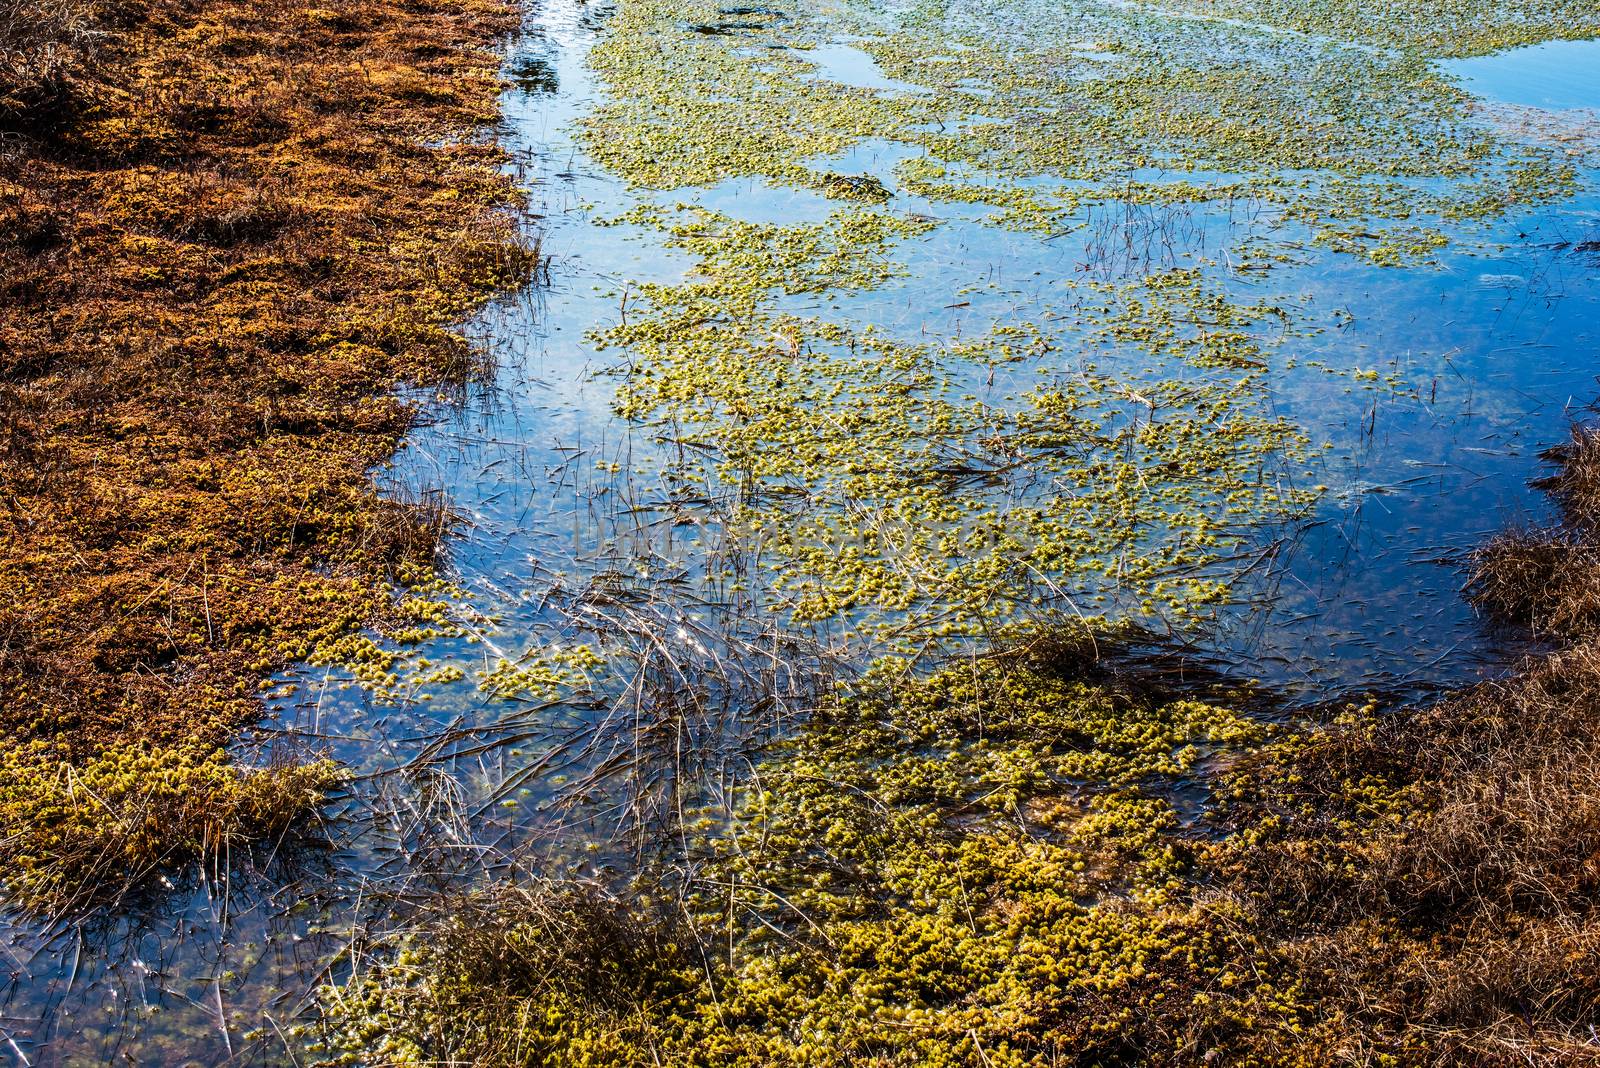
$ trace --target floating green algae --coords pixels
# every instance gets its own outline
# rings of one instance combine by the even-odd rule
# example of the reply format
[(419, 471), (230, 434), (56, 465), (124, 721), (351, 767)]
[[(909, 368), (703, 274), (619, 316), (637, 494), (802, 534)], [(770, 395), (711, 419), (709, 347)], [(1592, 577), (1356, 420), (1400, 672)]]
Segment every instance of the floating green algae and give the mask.
[[(1223, 562), (1260, 529), (1305, 514), (1319, 493), (1305, 465), (1315, 443), (1274, 412), (1269, 381), (1286, 341), (1322, 328), (1304, 307), (1246, 296), (1245, 274), (1310, 255), (1351, 255), (1379, 265), (1425, 264), (1484, 219), (1571, 192), (1575, 172), (1555, 151), (1499, 140), (1417, 48), (1388, 48), (1234, 22), (1187, 19), (1138, 5), (929, 5), (890, 14), (859, 5), (783, 5), (737, 20), (710, 3), (645, 0), (624, 5), (590, 58), (611, 95), (584, 122), (592, 156), (644, 191), (704, 187), (735, 177), (819, 191), (844, 201), (819, 222), (750, 222), (694, 204), (651, 202), (626, 216), (696, 259), (685, 281), (641, 286), (620, 323), (595, 335), (619, 360), (618, 413), (656, 428), (681, 458), (667, 481), (699, 487), (721, 527), (769, 561), (770, 604), (803, 625), (843, 618), (854, 631), (918, 646), (930, 636), (970, 635), (1052, 600), (1085, 616), (1142, 613), (1174, 621), (1205, 618), (1230, 595)], [(991, 210), (990, 225), (1052, 237), (1086, 226), (1097, 205), (1228, 213), (1243, 204), (1258, 220), (1234, 246), (1104, 278), (1096, 264), (981, 332), (915, 338), (852, 316), (851, 294), (896, 293), (947, 214)], [(841, 38), (884, 73), (858, 84), (819, 61)], [(891, 145), (891, 174), (843, 175), (852, 148)]]
[[(817, 161), (871, 137), (918, 149), (899, 168), (933, 198), (991, 202), (996, 186), (1069, 208), (1082, 200), (1114, 196), (1131, 180), (1149, 197), (1234, 195), (1242, 185), (1303, 207), (1325, 201), (1322, 185), (1332, 180), (1372, 182), (1375, 194), (1384, 179), (1410, 178), (1447, 186), (1415, 189), (1407, 214), (1438, 210), (1452, 197), (1447, 183), (1490, 180), (1517, 185), (1508, 168), (1527, 158), (1468, 120), (1469, 100), (1436, 72), (1424, 53), (1368, 48), (1361, 33), (1342, 39), (1288, 35), (1260, 26), (1177, 19), (1157, 6), (1093, 4), (1064, 7), (1022, 3), (984, 8), (955, 4), (887, 16), (860, 5), (785, 6), (759, 28), (738, 35), (706, 36), (686, 28), (718, 17), (714, 4), (675, 1), (625, 4), (592, 59), (614, 96), (587, 120), (594, 156), (633, 182), (659, 189), (701, 185), (734, 175), (758, 175), (777, 182), (815, 184), (822, 179)], [(887, 91), (835, 82), (807, 62), (807, 50), (842, 33), (893, 77), (926, 92)], [(1356, 209), (1383, 205), (1326, 202), (1350, 219)], [(1047, 177), (1065, 185), (1018, 186), (1019, 179)]]
[[(1213, 683), (1168, 692), (1136, 669), (1120, 677), (1091, 647), (1057, 640), (947, 666), (932, 676), (829, 702), (797, 735), (772, 751), (736, 799), (732, 825), (697, 836), (678, 868), (620, 900), (572, 884), (504, 886), (447, 903), (441, 919), (323, 992), (325, 1064), (430, 1063), (749, 1066), (1164, 1064), (1334, 1065), (1357, 1047), (1371, 1064), (1570, 1064), (1585, 1057), (1592, 1017), (1595, 882), (1584, 850), (1541, 829), (1593, 839), (1593, 729), (1586, 710), (1600, 678), (1592, 645), (1537, 663), (1525, 677), (1465, 691), (1429, 708), (1342, 707), (1313, 722), (1271, 728), (1234, 709), (1256, 695)], [(1222, 807), (1174, 804), (1191, 775), (1223, 793)]]
[[(1300, 791), (1297, 759), (1337, 760), (1345, 734), (1377, 750), (1374, 709), (1348, 710), (1326, 733), (1285, 731), (1238, 710), (1248, 693), (1175, 693), (1106, 675), (1073, 643), (1026, 645), (1030, 620), (1203, 617), (1234, 594), (1230, 563), (1264, 527), (1305, 515), (1317, 499), (1313, 441), (1275, 404), (1274, 381), (1327, 314), (1254, 279), (1328, 256), (1380, 267), (1427, 269), (1449, 246), (1477, 240), (1486, 222), (1571, 193), (1577, 173), (1556, 151), (1501, 138), (1430, 60), (1540, 32), (1585, 32), (1584, 10), (1403, 4), (1372, 18), (1348, 5), (1220, 5), (1195, 19), (1147, 5), (920, 4), (910, 11), (855, 5), (745, 9), (642, 0), (624, 5), (593, 60), (612, 95), (588, 120), (591, 154), (637, 187), (643, 205), (624, 218), (694, 259), (684, 279), (629, 287), (618, 320), (592, 336), (614, 360), (616, 411), (666, 444), (674, 499), (761, 565), (723, 578), (762, 583), (760, 603), (799, 629), (839, 622), (888, 651), (923, 653), (945, 642), (1024, 651), (949, 660), (927, 677), (882, 659), (867, 681), (825, 696), (796, 735), (763, 753), (726, 804), (683, 811), (682, 854), (627, 906), (570, 895), (491, 898), (476, 928), (494, 949), (478, 958), (452, 952), (462, 929), (438, 927), (324, 994), (332, 1059), (753, 1065), (1323, 1064), (1354, 1045), (1320, 1004), (1337, 987), (1292, 930), (1266, 929), (1295, 907), (1240, 873), (1265, 848), (1290, 870), (1298, 857), (1355, 870), (1426, 806), (1407, 775), (1338, 767), (1325, 794)], [(1103, 208), (1248, 217), (1199, 251), (1090, 263), (952, 331), (872, 314), (874, 301), (960, 301), (992, 292), (982, 279), (937, 294), (909, 283), (950, 218), (1047, 240), (1093, 227)], [(732, 178), (823, 193), (824, 219), (756, 221), (693, 203), (694, 191)], [(1445, 1049), (1442, 1039), (1381, 1035), (1367, 1062), (1397, 1065)], [(841, 40), (877, 64), (873, 86), (830, 76), (828, 56)], [(1378, 922), (1340, 932), (1342, 953), (1414, 944)], [(1401, 377), (1354, 364), (1327, 366), (1356, 389), (1408, 389)], [(595, 959), (600, 982), (579, 990), (548, 980)], [(1221, 782), (1246, 816), (1218, 822), (1209, 791)], [(855, 176), (868, 143), (890, 166)], [(1330, 819), (1303, 837), (1292, 819)]]

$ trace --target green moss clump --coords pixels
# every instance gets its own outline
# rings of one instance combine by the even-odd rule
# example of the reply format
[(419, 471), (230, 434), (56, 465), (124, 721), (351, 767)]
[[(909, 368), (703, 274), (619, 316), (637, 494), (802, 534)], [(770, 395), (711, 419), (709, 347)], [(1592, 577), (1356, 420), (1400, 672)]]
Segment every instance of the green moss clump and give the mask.
[(224, 751), (193, 748), (117, 747), (78, 765), (60, 760), (42, 745), (0, 748), (0, 855), (11, 891), (21, 902), (52, 911), (140, 882), (156, 870), (180, 858), (217, 853), (246, 838), (279, 836), (320, 806), (343, 777), (333, 762), (289, 763), (251, 770), (232, 762)]
[[(526, 969), (489, 983), (480, 975), (483, 944), (547, 947), (570, 939), (593, 945), (592, 919), (570, 916), (567, 906), (494, 895), (474, 909), (471, 933), (452, 919), (324, 997), (331, 1063), (429, 1063), (444, 1057), (495, 1065), (590, 1064), (782, 1065), (1043, 1064), (1050, 1050), (1081, 1063), (1173, 1039), (1161, 1034), (1204, 988), (1233, 984), (1212, 930), (1185, 890), (1195, 850), (1165, 792), (1215, 750), (1262, 739), (1263, 726), (1220, 705), (1187, 697), (1158, 698), (1083, 676), (1081, 651), (1057, 649), (958, 663), (923, 681), (829, 704), (794, 740), (782, 744), (739, 798), (734, 823), (702, 840), (680, 914), (667, 918), (644, 898), (605, 930), (629, 932), (607, 972), (562, 971), (543, 948), (521, 951)], [(626, 996), (596, 1000), (556, 976), (626, 974)]]
[(677, 1055), (695, 998), (704, 994), (705, 976), (691, 944), (670, 926), (650, 923), (614, 901), (576, 886), (505, 886), (447, 902), (424, 939), (410, 938), (380, 958), (359, 961), (349, 982), (323, 990), (323, 1011), (329, 1034), (321, 1049), (324, 1065), (384, 1065), (407, 1068), (446, 1063), (505, 1066), (568, 1065), (644, 1065)]
[[(710, 823), (678, 877), (606, 906), (604, 923), (570, 909), (571, 889), (484, 893), (322, 994), (328, 1064), (433, 1063), (741, 1066), (990, 1066), (1225, 1063), (1294, 1068), (1341, 1064), (1351, 1049), (1378, 1065), (1582, 1064), (1600, 988), (1600, 888), (1592, 858), (1600, 835), (1599, 654), (1587, 644), (1537, 665), (1524, 676), (1412, 710), (1342, 707), (1324, 721), (1274, 729), (1196, 697), (1161, 697), (1054, 651), (955, 664), (927, 680), (832, 704), (758, 767), (726, 827)], [(1220, 794), (1220, 805), (1176, 805), (1195, 780)]]

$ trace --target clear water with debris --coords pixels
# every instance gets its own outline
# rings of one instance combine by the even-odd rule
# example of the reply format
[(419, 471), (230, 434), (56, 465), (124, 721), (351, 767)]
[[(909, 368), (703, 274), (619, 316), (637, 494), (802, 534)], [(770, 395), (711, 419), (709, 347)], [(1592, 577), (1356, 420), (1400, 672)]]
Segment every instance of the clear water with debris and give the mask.
[[(651, 833), (685, 796), (708, 804), (747, 769), (749, 747), (791, 723), (821, 686), (862, 666), (879, 650), (844, 618), (792, 623), (769, 612), (760, 558), (729, 529), (719, 487), (682, 478), (683, 434), (614, 411), (631, 355), (595, 346), (593, 333), (640, 314), (641, 287), (694, 278), (698, 260), (629, 211), (688, 204), (753, 224), (824, 223), (841, 205), (820, 191), (743, 175), (661, 193), (635, 188), (588, 153), (577, 124), (606, 98), (586, 59), (609, 12), (566, 0), (537, 9), (509, 61), (504, 134), (550, 262), (549, 284), (489, 310), (477, 327), (499, 357), (495, 381), (416, 431), (384, 477), (411, 489), (443, 489), (461, 521), (448, 546), (461, 632), (408, 653), (464, 672), (453, 684), (411, 675), (390, 694), (368, 694), (341, 668), (307, 666), (287, 677), (250, 752), (282, 745), (331, 752), (360, 776), (330, 814), (325, 846), (258, 849), (183, 872), (117, 912), (49, 926), (12, 914), (0, 939), (11, 977), (0, 1004), (0, 1045), (20, 1064), (303, 1064), (296, 1027), (316, 984), (345, 967), (343, 953), (436, 889), (507, 871), (583, 870), (622, 865), (657, 844)], [(1460, 598), (1460, 555), (1492, 531), (1543, 513), (1529, 485), (1543, 451), (1592, 410), (1600, 345), (1600, 197), (1586, 168), (1577, 195), (1511, 214), (1426, 264), (1392, 267), (1306, 245), (1288, 263), (1225, 275), (1230, 298), (1290, 306), (1305, 330), (1276, 344), (1281, 358), (1261, 379), (1264, 408), (1300, 430), (1317, 451), (1296, 478), (1323, 486), (1309, 515), (1276, 518), (1207, 572), (1228, 575), (1227, 602), (1201, 627), (1158, 615), (1145, 621), (1155, 634), (1306, 700), (1371, 689), (1420, 695), (1502, 670), (1516, 648), (1486, 630)], [(1062, 233), (1000, 227), (987, 207), (898, 192), (903, 165), (923, 151), (896, 138), (864, 137), (819, 167), (881, 183), (889, 210), (936, 223), (893, 250), (905, 269), (876, 286), (791, 293), (775, 299), (786, 313), (860, 325), (951, 349), (1004, 323), (1060, 323), (1061, 338), (1092, 313), (1061, 281), (1088, 277), (1111, 285), (1211, 259), (1286, 225), (1270, 203), (1093, 203)], [(1594, 107), (1600, 92), (1596, 45), (1563, 42), (1442, 67), (1492, 104), (1542, 111)], [(581, 642), (598, 642), (623, 669), (540, 699), (495, 700), (476, 685), (481, 675)], [(800, 53), (815, 78), (878, 93), (920, 95), (925, 88), (887, 71), (856, 28)], [(958, 387), (999, 407), (1040, 376), (1073, 371), (1064, 348), (1048, 347), (1025, 361), (960, 371)], [(1055, 489), (1021, 471), (975, 483), (971, 492), (1022, 507)], [(1549, 126), (1489, 108), (1485, 119), (1545, 139)], [(1119, 57), (1074, 39), (1083, 63), (1116, 67)], [(697, 699), (681, 708), (661, 700), (677, 682)], [(995, 91), (976, 82), (960, 87), (977, 103)], [(1145, 357), (1107, 345), (1107, 362)]]

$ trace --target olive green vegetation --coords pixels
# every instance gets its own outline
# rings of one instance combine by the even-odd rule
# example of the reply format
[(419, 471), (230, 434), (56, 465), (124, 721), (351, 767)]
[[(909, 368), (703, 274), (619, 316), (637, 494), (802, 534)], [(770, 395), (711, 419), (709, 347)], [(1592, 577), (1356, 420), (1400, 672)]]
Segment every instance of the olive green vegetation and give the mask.
[[(1079, 588), (1087, 575), (1144, 595), (1137, 607), (1182, 615), (1217, 599), (1223, 588), (1198, 571), (1263, 516), (1303, 513), (1313, 495), (1283, 467), (1305, 449), (1291, 426), (1263, 411), (1255, 380), (1203, 379), (1200, 369), (1257, 352), (1249, 339), (1221, 328), (1203, 344), (1179, 345), (1140, 308), (1124, 306), (1127, 320), (1148, 327), (1150, 355), (1160, 361), (1141, 373), (1108, 373), (1087, 360), (1011, 399), (965, 393), (963, 369), (1037, 363), (1057, 348), (1054, 335), (1032, 324), (1000, 324), (951, 346), (906, 343), (880, 331), (783, 313), (764, 298), (772, 289), (795, 293), (873, 284), (886, 270), (885, 247), (927, 226), (878, 208), (850, 207), (817, 226), (755, 226), (696, 210), (669, 230), (671, 241), (694, 252), (701, 267), (693, 282), (641, 287), (645, 310), (600, 335), (602, 343), (627, 350), (629, 373), (618, 389), (618, 410), (633, 419), (670, 421), (694, 455), (715, 459), (678, 476), (725, 498), (728, 486), (741, 489), (722, 517), (729, 531), (764, 545), (776, 563), (774, 608), (803, 623), (852, 613), (857, 626), (914, 637), (970, 632), (1009, 621), (1057, 581)], [(1100, 614), (1109, 593), (1095, 587), (1084, 594), (1084, 611)], [(1198, 290), (1198, 280), (1162, 278), (1163, 292)], [(1271, 313), (1252, 308), (1232, 311), (1248, 325)], [(1055, 486), (1050, 495), (1030, 495), (1028, 485)]]
[[(1443, 249), (1480, 240), (1489, 222), (1569, 194), (1579, 180), (1568, 147), (1509, 134), (1438, 73), (1432, 59), (1600, 30), (1591, 6), (1406, 0), (1373, 12), (1353, 2), (976, 6), (932, 0), (882, 16), (870, 5), (725, 8), (695, 0), (629, 0), (592, 56), (610, 96), (587, 121), (589, 152), (638, 188), (641, 206), (617, 219), (692, 256), (686, 279), (629, 289), (619, 323), (595, 335), (616, 357), (619, 412), (681, 447), (665, 476), (766, 563), (762, 602), (800, 625), (838, 620), (888, 654), (983, 643), (924, 674), (897, 655), (823, 701), (794, 736), (763, 753), (727, 812), (685, 812), (685, 854), (617, 898), (573, 884), (503, 885), (461, 897), (322, 993), (327, 1063), (534, 1065), (1484, 1065), (1592, 1063), (1599, 1002), (1600, 658), (1592, 649), (1592, 493), (1571, 462), (1555, 491), (1573, 519), (1530, 551), (1482, 557), (1479, 599), (1573, 640), (1517, 677), (1419, 707), (1338, 706), (1294, 723), (1265, 720), (1257, 692), (1208, 680), (1177, 687), (1121, 660), (1104, 619), (1199, 620), (1232, 593), (1226, 562), (1262, 525), (1306, 513), (1318, 444), (1276, 413), (1267, 380), (1321, 324), (1308, 306), (1250, 296), (1243, 279), (1319, 256), (1425, 270)], [(1201, 256), (1095, 267), (959, 338), (925, 339), (855, 320), (848, 311), (893, 290), (952, 215), (1047, 238), (1092, 226), (1098, 207), (1221, 211), (1243, 206), (1255, 220)], [(690, 203), (680, 191), (736, 177), (811, 192), (827, 207), (821, 221), (754, 223)], [(880, 92), (831, 81), (810, 53), (843, 34), (904, 86)], [(867, 142), (900, 160), (889, 174), (850, 175), (842, 154)], [(1377, 372), (1348, 365), (1327, 371), (1372, 386)]]
[(952, 665), (924, 680), (832, 703), (766, 759), (740, 795), (732, 825), (699, 838), (678, 878), (615, 900), (571, 884), (502, 886), (441, 905), (441, 916), (324, 993), (324, 1064), (847, 1065), (1546, 1065), (1592, 1063), (1600, 942), (1600, 750), (1593, 727), (1600, 704), (1600, 657), (1588, 643), (1531, 666), (1523, 676), (1419, 709), (1337, 708), (1318, 722), (1271, 727), (1233, 710), (1249, 691), (1165, 691), (1139, 670), (1120, 675), (1087, 647), (1052, 642)]
[[(935, 3), (880, 18), (870, 8), (788, 5), (732, 15), (699, 0), (638, 0), (623, 5), (591, 58), (610, 95), (586, 121), (587, 148), (649, 201), (620, 219), (690, 253), (696, 266), (686, 280), (629, 289), (622, 323), (595, 336), (619, 356), (618, 412), (670, 432), (681, 459), (666, 481), (699, 488), (726, 532), (762, 550), (770, 605), (800, 624), (835, 620), (893, 651), (1013, 622), (1041, 599), (1067, 601), (1080, 616), (1202, 620), (1231, 593), (1223, 562), (1265, 525), (1303, 515), (1316, 499), (1315, 444), (1277, 413), (1267, 377), (1288, 364), (1284, 343), (1326, 328), (1314, 309), (1246, 297), (1243, 279), (1312, 254), (1354, 255), (1377, 265), (1423, 264), (1507, 212), (1569, 194), (1577, 176), (1562, 148), (1510, 140), (1476, 119), (1469, 99), (1434, 71), (1425, 39), (1378, 50), (1350, 41), (1181, 17), (1143, 6), (1018, 4), (993, 12)], [(855, 320), (845, 308), (854, 295), (891, 292), (948, 216), (986, 210), (993, 226), (1055, 237), (1088, 226), (1096, 207), (1129, 205), (1208, 212), (1244, 205), (1262, 221), (1219, 251), (1052, 282), (1050, 291), (960, 338), (909, 336)], [(656, 193), (732, 178), (815, 191), (837, 204), (820, 222), (754, 224)], [(834, 82), (808, 58), (815, 48), (844, 33), (901, 87), (885, 91)], [(864, 143), (893, 149), (901, 161), (885, 176), (840, 174), (842, 154)], [(1374, 371), (1331, 366), (1367, 386)], [(1496, 13), (1457, 14), (1490, 28)]]
[[(331, 1061), (404, 1064), (710, 1064), (978, 1063), (979, 1051), (1005, 1065), (1041, 1042), (1067, 1050), (1113, 1049), (1139, 1010), (1134, 995), (1169, 971), (1201, 968), (1205, 940), (1188, 938), (1186, 883), (1194, 850), (1166, 793), (1218, 749), (1260, 739), (1266, 728), (1218, 704), (1192, 697), (1147, 695), (1110, 679), (1087, 680), (1088, 647), (1044, 646), (951, 666), (927, 680), (831, 703), (768, 759), (742, 795), (733, 827), (701, 841), (683, 915), (670, 925), (565, 892), (506, 891), (468, 907), (473, 933), (438, 930), (326, 996)], [(584, 968), (565, 945), (603, 937), (613, 945), (588, 950), (605, 964)], [(613, 923), (638, 933), (620, 939), (626, 954), (648, 953), (643, 967), (618, 954)], [(485, 983), (488, 960), (498, 960), (506, 982)]]
[(178, 856), (211, 856), (244, 838), (280, 840), (342, 781), (340, 770), (330, 761), (297, 762), (257, 769), (238, 767), (224, 751), (206, 751), (196, 746), (110, 748), (80, 765), (64, 763), (44, 742), (0, 751), (0, 806), (10, 827), (6, 848), (10, 889), (24, 901), (58, 907), (88, 894), (139, 884)]
[(374, 621), (403, 632), (432, 626), (429, 571), (444, 515), (437, 500), (384, 500), (370, 477), (411, 424), (415, 411), (394, 392), (403, 382), (457, 389), (479, 360), (454, 325), (497, 291), (522, 284), (535, 260), (507, 214), (518, 198), (479, 131), (497, 117), (496, 37), (515, 26), (512, 6), (495, 2), (139, 0), (3, 0), (0, 4), (0, 500), (0, 866), (12, 895), (45, 908), (116, 890), (167, 862), (284, 831), (310, 813), (339, 776), (323, 761), (254, 768), (227, 755), (236, 731), (262, 715), (256, 688), (270, 671), (297, 660), (349, 655), (375, 675), (388, 655), (349, 636)]
[[(787, 5), (755, 18), (756, 31), (710, 36), (686, 28), (727, 21), (715, 5), (682, 0), (626, 4), (593, 55), (596, 69), (613, 93), (589, 121), (591, 152), (620, 174), (646, 187), (667, 189), (747, 175), (831, 191), (838, 185), (828, 158), (867, 139), (879, 139), (914, 150), (895, 172), (900, 192), (939, 201), (998, 204), (1009, 224), (1053, 229), (1086, 202), (1130, 199), (1170, 203), (1258, 195), (1276, 202), (1294, 219), (1354, 229), (1353, 224), (1393, 224), (1482, 215), (1543, 195), (1543, 173), (1564, 174), (1559, 152), (1509, 144), (1471, 121), (1472, 101), (1435, 71), (1428, 48), (1372, 49), (1364, 34), (1310, 38), (1222, 22), (1176, 19), (1160, 7), (1013, 4), (996, 11), (970, 10), (958, 3), (926, 4), (882, 21), (862, 7)], [(889, 92), (832, 82), (807, 59), (810, 48), (847, 34), (907, 91)], [(1472, 17), (1489, 33), (1495, 13), (1474, 7)], [(1042, 175), (1054, 182), (1021, 184)]]

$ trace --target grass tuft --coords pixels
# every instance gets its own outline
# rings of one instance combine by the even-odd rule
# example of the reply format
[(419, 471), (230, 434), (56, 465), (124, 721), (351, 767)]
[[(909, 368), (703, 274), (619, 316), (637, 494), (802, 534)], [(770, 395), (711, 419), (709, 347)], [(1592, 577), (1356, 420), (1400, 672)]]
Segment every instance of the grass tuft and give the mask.
[(1558, 465), (1556, 473), (1535, 483), (1550, 494), (1561, 510), (1561, 522), (1553, 527), (1513, 529), (1496, 536), (1471, 556), (1467, 597), (1495, 621), (1549, 635), (1572, 637), (1592, 632), (1600, 622), (1600, 429), (1573, 427), (1569, 441), (1545, 454)]
[(683, 1005), (686, 993), (700, 991), (695, 963), (670, 924), (656, 921), (591, 887), (576, 884), (502, 885), (486, 892), (450, 898), (396, 952), (358, 960), (352, 980), (324, 991), (331, 1057), (339, 1062), (401, 1065), (452, 1064), (495, 1066), (562, 1064), (647, 1064), (665, 1037), (656, 1033), (666, 1020), (662, 1010)]
[(63, 104), (74, 77), (81, 73), (92, 57), (100, 35), (96, 23), (96, 3), (92, 0), (0, 0), (0, 129), (13, 124), (27, 125), (51, 117)]

